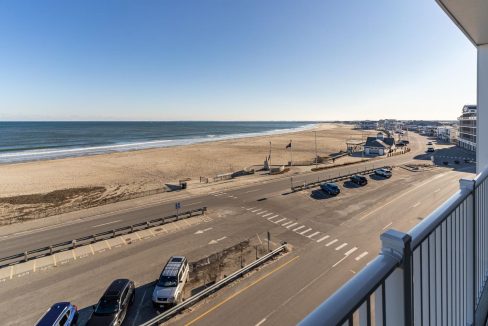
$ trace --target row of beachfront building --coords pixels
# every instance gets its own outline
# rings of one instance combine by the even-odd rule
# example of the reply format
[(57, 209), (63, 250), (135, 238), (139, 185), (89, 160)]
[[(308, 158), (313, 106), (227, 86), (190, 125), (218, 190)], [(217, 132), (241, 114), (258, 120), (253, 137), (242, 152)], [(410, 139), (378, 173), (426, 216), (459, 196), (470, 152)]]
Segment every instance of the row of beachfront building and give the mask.
[[(402, 121), (391, 119), (385, 119), (377, 121), (361, 121), (357, 123), (357, 128), (362, 129), (390, 131), (394, 133), (402, 133), (406, 131), (414, 131), (431, 137), (435, 137), (444, 142), (456, 144), (461, 147), (472, 151), (476, 151), (476, 127), (477, 105), (465, 105), (462, 110), (462, 114), (458, 117), (456, 122), (450, 121), (443, 122), (435, 121)], [(378, 145), (371, 136), (368, 143), (374, 145)], [(382, 152), (386, 152), (388, 145)], [(373, 149), (373, 153), (379, 150)], [(365, 150), (369, 151), (366, 145)], [(388, 140), (390, 143), (392, 140)]]

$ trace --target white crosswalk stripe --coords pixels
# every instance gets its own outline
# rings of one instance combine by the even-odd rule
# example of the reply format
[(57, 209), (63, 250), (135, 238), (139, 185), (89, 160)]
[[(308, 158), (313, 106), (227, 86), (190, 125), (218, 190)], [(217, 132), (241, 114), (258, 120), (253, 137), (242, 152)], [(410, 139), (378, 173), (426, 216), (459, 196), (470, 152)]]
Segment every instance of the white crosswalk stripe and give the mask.
[(345, 255), (345, 256), (349, 256), (350, 255), (358, 249), (357, 247), (353, 247), (353, 248), (346, 252)]
[(271, 221), (273, 219), (277, 217), (279, 217), (279, 215), (275, 215), (273, 216), (272, 216), (268, 218), (267, 219)]
[(319, 234), (321, 232), (316, 231), (318, 232), (315, 232), (308, 236), (308, 238), (310, 238), (314, 237), (314, 236)]
[(266, 217), (273, 214), (274, 213), (270, 213), (263, 215), (263, 217)]
[(304, 225), (301, 226), (294, 229), (292, 230), (295, 232), (305, 227)]
[(287, 219), (285, 218), (283, 218), (276, 221), (273, 221), (273, 223), (277, 224)]
[(347, 247), (347, 243), (344, 243), (334, 249), (336, 250), (337, 251), (345, 247), (346, 245)]
[(285, 228), (289, 229), (294, 226), (298, 224), (299, 223), (293, 223), (289, 225)]
[(312, 228), (308, 228), (308, 229), (299, 233), (301, 235), (303, 235), (308, 232), (312, 230)]
[(286, 226), (292, 223), (293, 223), (293, 221), (289, 221), (283, 224), (282, 225), (282, 226)]
[(256, 215), (261, 215), (267, 212), (267, 210), (264, 211), (256, 213)]
[(367, 255), (369, 253), (366, 251), (356, 257), (355, 260), (358, 261)]
[(317, 243), (319, 243), (329, 238), (331, 236), (328, 235), (326, 235), (321, 238), (317, 240)]
[(333, 240), (325, 245), (327, 246), (327, 247), (333, 244), (338, 241), (338, 239), (334, 239), (336, 240)]

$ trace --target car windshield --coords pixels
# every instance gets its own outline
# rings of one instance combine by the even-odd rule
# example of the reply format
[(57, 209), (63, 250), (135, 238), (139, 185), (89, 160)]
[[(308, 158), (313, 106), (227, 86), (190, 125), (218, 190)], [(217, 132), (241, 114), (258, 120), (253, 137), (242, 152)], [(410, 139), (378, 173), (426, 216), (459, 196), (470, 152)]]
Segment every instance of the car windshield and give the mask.
[(161, 276), (158, 281), (157, 286), (162, 287), (176, 287), (178, 282), (177, 281), (177, 277), (173, 276)]
[(105, 297), (100, 300), (95, 310), (95, 314), (100, 315), (107, 315), (116, 313), (118, 311), (119, 305), (118, 301), (116, 297)]
[(329, 187), (335, 189), (337, 189), (339, 187), (335, 184), (328, 184)]

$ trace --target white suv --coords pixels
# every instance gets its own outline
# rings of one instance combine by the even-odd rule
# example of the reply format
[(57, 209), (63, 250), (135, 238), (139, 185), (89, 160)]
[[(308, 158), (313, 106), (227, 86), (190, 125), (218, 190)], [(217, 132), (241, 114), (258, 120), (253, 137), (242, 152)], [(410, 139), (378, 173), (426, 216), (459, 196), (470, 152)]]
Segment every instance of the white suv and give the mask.
[(153, 305), (156, 307), (167, 305), (175, 305), (181, 302), (183, 298), (183, 289), (189, 279), (189, 266), (186, 258), (182, 256), (172, 256), (166, 264), (157, 281), (152, 297)]

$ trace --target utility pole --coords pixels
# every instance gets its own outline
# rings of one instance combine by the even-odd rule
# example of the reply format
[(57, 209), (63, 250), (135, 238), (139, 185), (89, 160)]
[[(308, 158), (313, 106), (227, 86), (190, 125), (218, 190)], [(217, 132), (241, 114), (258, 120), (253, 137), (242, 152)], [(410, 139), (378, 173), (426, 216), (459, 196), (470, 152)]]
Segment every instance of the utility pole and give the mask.
[(315, 137), (315, 164), (317, 169), (318, 167), (318, 161), (317, 146), (317, 131), (314, 131)]
[(271, 167), (271, 146), (272, 144), (270, 140), (269, 145), (269, 153), (268, 162), (270, 169)]

